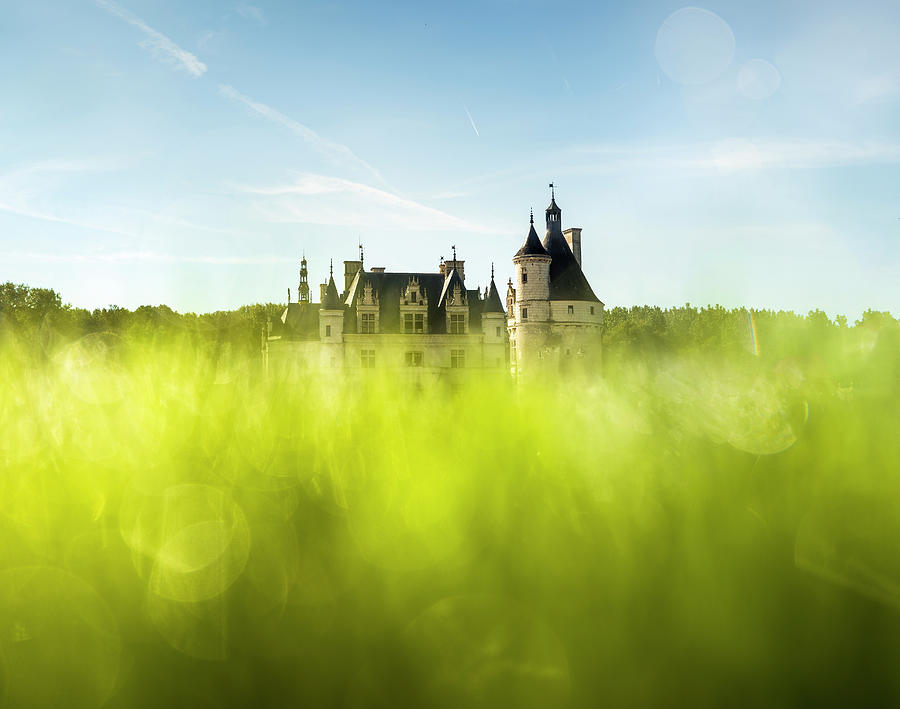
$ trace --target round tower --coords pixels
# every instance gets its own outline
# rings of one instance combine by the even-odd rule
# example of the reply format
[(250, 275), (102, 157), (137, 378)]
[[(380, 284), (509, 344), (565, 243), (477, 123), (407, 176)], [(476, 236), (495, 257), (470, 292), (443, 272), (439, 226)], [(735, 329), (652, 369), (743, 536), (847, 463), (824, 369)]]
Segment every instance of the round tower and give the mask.
[(528, 374), (537, 369), (550, 332), (549, 270), (552, 259), (541, 243), (535, 230), (532, 212), (530, 219), (529, 232), (523, 245), (513, 258), (516, 274), (515, 287), (514, 330), (511, 334), (516, 354), (516, 367), (519, 374)]

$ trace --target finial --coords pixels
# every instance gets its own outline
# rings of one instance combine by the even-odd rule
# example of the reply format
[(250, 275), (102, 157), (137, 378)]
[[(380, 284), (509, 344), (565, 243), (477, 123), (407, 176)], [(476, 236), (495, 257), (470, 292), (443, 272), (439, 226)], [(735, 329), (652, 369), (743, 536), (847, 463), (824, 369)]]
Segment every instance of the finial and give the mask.
[(533, 226), (534, 221), (533, 218), (533, 208), (531, 208), (530, 211), (530, 222)]
[(358, 246), (361, 266), (363, 266), (362, 265), (364, 261), (364, 251), (363, 246), (360, 239)]
[(330, 259), (330, 277), (333, 278), (333, 259), (334, 258)]
[(289, 286), (288, 288), (288, 304), (290, 304), (291, 300), (291, 292)]
[(554, 183), (550, 182), (552, 183), (548, 183), (551, 190), (551, 200), (554, 200), (555, 198)]
[(491, 279), (493, 283), (494, 277), (494, 262), (492, 262), (491, 267)]
[(457, 259), (456, 247), (457, 246), (453, 245), (452, 246), (453, 257), (454, 265)]

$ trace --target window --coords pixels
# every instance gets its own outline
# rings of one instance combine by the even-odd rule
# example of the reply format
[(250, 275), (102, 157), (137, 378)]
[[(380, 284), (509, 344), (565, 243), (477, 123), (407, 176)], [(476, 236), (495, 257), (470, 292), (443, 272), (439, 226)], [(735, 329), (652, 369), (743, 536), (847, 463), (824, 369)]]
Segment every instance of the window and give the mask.
[(528, 318), (528, 312), (527, 307), (522, 307), (521, 310), (521, 316), (522, 320), (524, 320)]
[(528, 282), (527, 274), (527, 270), (523, 267), (522, 272), (522, 283), (524, 284)]
[(497, 337), (501, 337), (501, 330), (502, 330), (501, 326), (497, 326), (496, 329), (496, 335)]
[(460, 313), (450, 314), (450, 334), (465, 334), (465, 315)]
[(364, 368), (374, 368), (375, 364), (375, 351), (370, 349), (362, 349), (361, 352), (361, 366)]
[(593, 315), (594, 313), (594, 306), (590, 306), (590, 314)]
[(465, 368), (465, 350), (457, 349), (453, 349), (451, 352), (451, 368)]
[(415, 333), (419, 334), (424, 333), (424, 313), (404, 313), (404, 333)]
[(572, 305), (568, 305), (567, 308), (567, 312), (569, 315), (573, 315), (574, 313), (574, 306)]
[(417, 297), (417, 293), (412, 291), (410, 299), (412, 303), (416, 303)]
[(423, 367), (423, 352), (405, 352), (405, 362), (407, 367)]
[(330, 337), (331, 335), (331, 325), (326, 325), (325, 328), (325, 333), (326, 337)]
[(360, 333), (367, 334), (375, 334), (375, 313), (362, 313), (360, 323)]

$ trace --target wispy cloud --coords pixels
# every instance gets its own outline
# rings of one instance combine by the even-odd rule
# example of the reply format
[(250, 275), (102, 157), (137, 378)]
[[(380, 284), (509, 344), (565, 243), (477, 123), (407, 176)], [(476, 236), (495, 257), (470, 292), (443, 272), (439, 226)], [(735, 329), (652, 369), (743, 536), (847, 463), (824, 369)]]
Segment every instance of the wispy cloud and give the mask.
[(261, 8), (243, 3), (239, 3), (235, 8), (238, 14), (244, 18), (255, 22), (261, 26), (264, 26), (268, 24), (267, 20)]
[(467, 107), (465, 105), (464, 108), (466, 114), (477, 137), (480, 137), (480, 135), (476, 125)]
[(219, 93), (226, 98), (242, 103), (257, 115), (267, 119), (282, 126), (307, 143), (314, 149), (333, 163), (342, 167), (356, 168), (376, 178), (379, 182), (385, 183), (378, 170), (354, 154), (351, 149), (344, 145), (328, 140), (306, 126), (265, 104), (257, 102), (242, 94), (229, 85), (219, 85)]
[(120, 169), (125, 163), (121, 158), (98, 158), (87, 160), (69, 160), (63, 159), (43, 160), (20, 166), (0, 175), (0, 212), (37, 220), (58, 223), (85, 229), (125, 236), (135, 236), (130, 230), (113, 225), (58, 212), (47, 208), (43, 202), (46, 195), (63, 175)]
[(80, 228), (123, 236), (134, 237), (135, 233), (115, 227), (71, 217), (64, 215), (60, 215), (44, 211), (22, 207), (0, 202), (0, 212), (8, 213), (27, 218), (63, 224)]
[(380, 189), (345, 179), (305, 173), (294, 173), (296, 178), (292, 183), (268, 187), (239, 186), (239, 191), (260, 197), (256, 206), (269, 222), (310, 223), (373, 228), (377, 227), (415, 231), (463, 230), (481, 233), (497, 233), (493, 229), (471, 223), (442, 211)]
[(874, 141), (855, 142), (820, 140), (781, 140), (735, 138), (711, 143), (670, 146), (599, 145), (578, 148), (575, 152), (581, 155), (589, 154), (601, 158), (595, 166), (597, 171), (684, 169), (703, 171), (733, 172), (751, 169), (811, 169), (866, 164), (887, 164), (900, 162), (900, 144)]
[(96, 0), (97, 5), (131, 25), (138, 28), (147, 36), (140, 44), (141, 47), (168, 63), (186, 70), (195, 77), (201, 77), (206, 71), (208, 67), (193, 54), (183, 49), (170, 39), (150, 26), (143, 20), (110, 0)]
[(88, 159), (62, 159), (42, 160), (18, 166), (0, 175), (0, 212), (20, 217), (135, 238), (147, 233), (196, 231), (237, 236), (257, 236), (258, 232), (198, 223), (167, 212), (158, 212), (132, 207), (126, 208), (107, 205), (89, 205), (80, 200), (64, 200), (60, 204), (53, 197), (61, 188), (68, 188), (74, 175), (83, 177), (88, 173), (121, 170), (132, 161), (113, 156)]
[(137, 251), (103, 252), (81, 254), (50, 252), (26, 252), (20, 251), (0, 252), (0, 258), (11, 261), (32, 261), (52, 263), (109, 263), (132, 262), (177, 263), (190, 263), (214, 265), (249, 265), (295, 263), (297, 259), (278, 256), (233, 257), (202, 255), (184, 255), (142, 250)]

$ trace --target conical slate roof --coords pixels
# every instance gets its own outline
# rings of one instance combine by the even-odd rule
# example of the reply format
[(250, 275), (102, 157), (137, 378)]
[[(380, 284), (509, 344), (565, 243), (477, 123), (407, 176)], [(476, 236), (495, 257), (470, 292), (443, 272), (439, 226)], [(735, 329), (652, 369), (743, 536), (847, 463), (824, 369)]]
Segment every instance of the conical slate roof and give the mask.
[(546, 250), (542, 244), (535, 230), (532, 215), (530, 229), (525, 241), (523, 245), (515, 255), (515, 257), (537, 255), (544, 256), (548, 255)]
[(342, 305), (340, 301), (334, 280), (331, 274), (326, 289), (325, 297), (322, 303), (322, 309), (331, 310), (338, 310), (342, 309)]
[(504, 313), (506, 312), (496, 287), (494, 278), (492, 277), (485, 299), (483, 312), (488, 313)]

